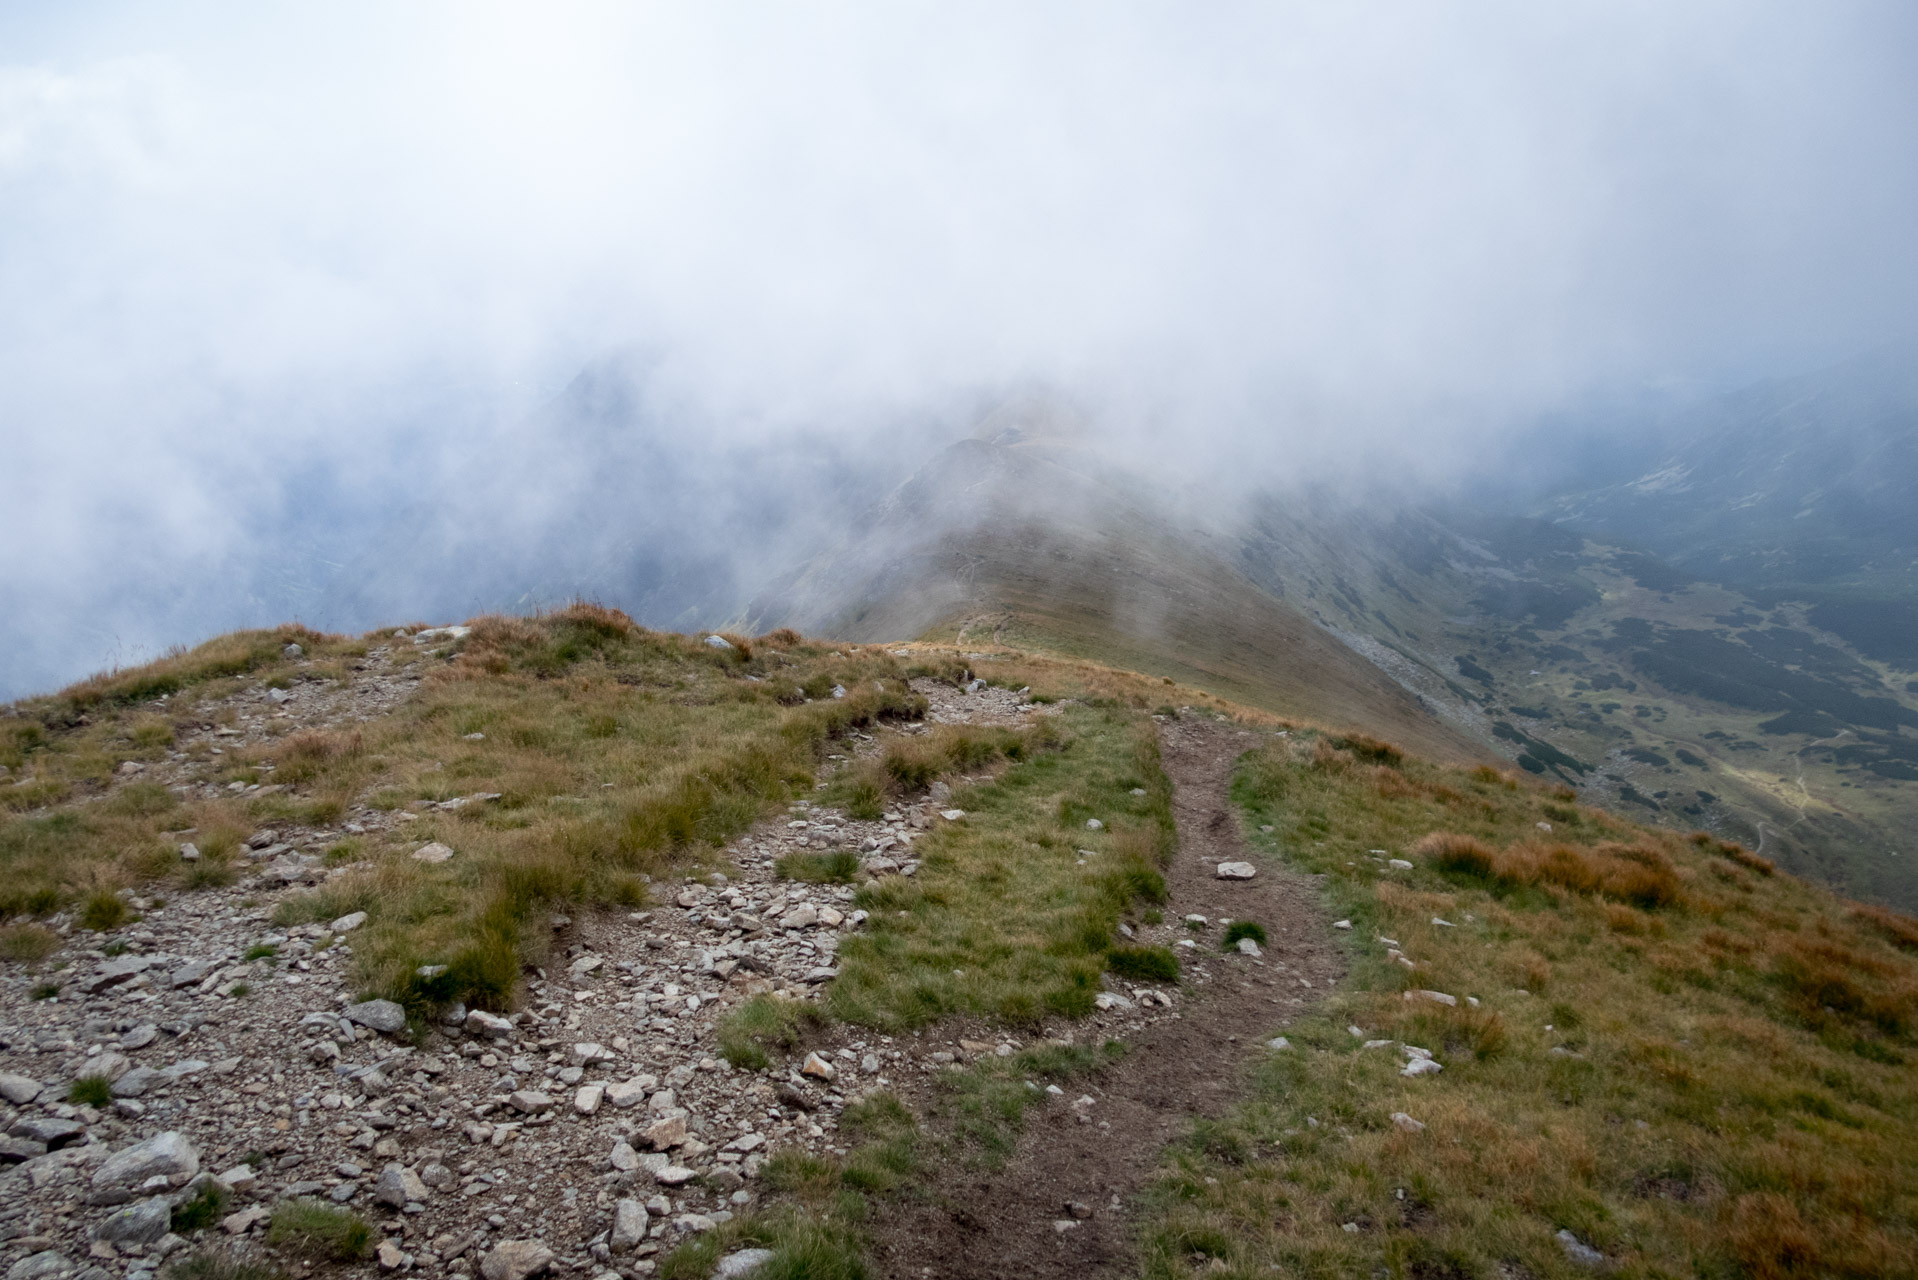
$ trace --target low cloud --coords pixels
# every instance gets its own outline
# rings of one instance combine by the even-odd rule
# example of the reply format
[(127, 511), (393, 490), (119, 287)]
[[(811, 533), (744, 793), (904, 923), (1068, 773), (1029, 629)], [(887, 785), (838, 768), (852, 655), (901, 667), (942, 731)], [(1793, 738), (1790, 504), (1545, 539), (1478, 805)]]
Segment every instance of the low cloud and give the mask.
[[(304, 13), (207, 6), (19, 11), (0, 20), (0, 455), (8, 463), (0, 547), (0, 693), (22, 693), (219, 629), (300, 611), (320, 626), (367, 626), (405, 597), (444, 602), (446, 578), (565, 529), (565, 582), (634, 549), (726, 566), (740, 591), (1009, 390), (1052, 386), (1085, 407), (1113, 451), (1195, 479), (1396, 474), (1449, 482), (1538, 415), (1619, 387), (1720, 384), (1912, 338), (1918, 216), (1918, 19), (1907, 5), (1617, 4), (1424, 8), (1007, 6), (702, 9), (607, 4), (339, 6)], [(590, 440), (558, 431), (556, 409), (582, 368), (642, 351), (643, 413), (603, 416)], [(381, 559), (406, 571), (357, 592)], [(804, 528), (773, 535), (767, 511)]]

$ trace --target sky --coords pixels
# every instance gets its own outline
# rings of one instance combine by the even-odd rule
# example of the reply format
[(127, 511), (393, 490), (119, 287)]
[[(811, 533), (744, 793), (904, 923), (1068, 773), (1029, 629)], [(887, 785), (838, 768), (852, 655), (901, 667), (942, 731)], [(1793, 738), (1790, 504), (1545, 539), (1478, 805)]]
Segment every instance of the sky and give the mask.
[(1621, 388), (1726, 386), (1914, 339), (1918, 311), (1918, 9), (1901, 3), (1053, 4), (193, 4), (0, 5), (0, 697), (30, 692), (300, 606), (317, 625), (369, 625), (375, 617), (329, 617), (311, 582), (354, 565), (369, 531), (396, 508), (460, 511), (455, 527), (567, 506), (569, 468), (551, 466), (541, 407), (607, 352), (644, 352), (651, 456), (678, 459), (670, 494), (633, 477), (630, 503), (677, 517), (721, 500), (741, 459), (909, 456), (1002, 387), (1052, 386), (1086, 405), (1116, 453), (1189, 472), (1282, 478), (1402, 467), (1437, 481), (1467, 473), (1512, 433), (1580, 398)]

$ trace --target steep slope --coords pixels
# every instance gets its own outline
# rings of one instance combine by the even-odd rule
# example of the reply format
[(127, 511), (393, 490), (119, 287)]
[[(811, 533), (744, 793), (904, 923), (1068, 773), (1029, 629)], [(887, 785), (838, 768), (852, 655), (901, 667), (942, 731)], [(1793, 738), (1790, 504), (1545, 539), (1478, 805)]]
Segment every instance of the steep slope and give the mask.
[(1857, 359), (1811, 374), (1768, 381), (1670, 413), (1660, 432), (1668, 447), (1648, 470), (1623, 482), (1561, 493), (1544, 506), (1548, 518), (1586, 533), (1657, 552), (1697, 576), (1751, 588), (1832, 593), (1842, 589), (1909, 596), (1918, 591), (1918, 507), (1909, 498), (1918, 476), (1918, 368), (1905, 352)]
[(1908, 834), (1918, 811), (1918, 736), (1909, 670), (1874, 660), (1818, 625), (1819, 610), (1803, 603), (1773, 602), (1763, 609), (1737, 588), (1702, 581), (1651, 555), (1591, 540), (1545, 521), (1453, 511), (1371, 514), (1367, 506), (1331, 501), (1267, 500), (1254, 509), (1238, 560), (1268, 592), (1294, 602), (1414, 691), (1434, 713), (1532, 771), (1577, 788), (1583, 799), (1650, 821), (1745, 841), (1794, 870), (1867, 898), (1918, 906), (1918, 848)]
[(1053, 433), (1032, 433), (1030, 416), (1020, 426), (989, 422), (986, 432), (948, 448), (868, 513), (840, 543), (753, 601), (749, 630), (781, 625), (868, 642), (928, 635), (1045, 647), (1184, 681), (1284, 714), (1385, 734), (1442, 759), (1481, 758), (1485, 752), (1429, 714), (1411, 694), (1296, 608), (1266, 593), (1231, 562), (1231, 542), (1174, 515), (1159, 494)]

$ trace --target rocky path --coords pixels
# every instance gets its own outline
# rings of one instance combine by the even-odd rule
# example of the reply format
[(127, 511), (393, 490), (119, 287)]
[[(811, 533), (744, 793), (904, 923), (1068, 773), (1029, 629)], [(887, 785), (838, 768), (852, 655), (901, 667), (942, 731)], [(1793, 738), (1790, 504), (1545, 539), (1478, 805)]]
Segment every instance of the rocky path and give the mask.
[[(1343, 970), (1309, 880), (1267, 862), (1251, 880), (1221, 879), (1217, 868), (1245, 857), (1228, 791), (1234, 761), (1260, 737), (1207, 719), (1167, 721), (1160, 735), (1165, 766), (1174, 786), (1180, 849), (1167, 877), (1171, 900), (1166, 922), (1144, 940), (1180, 944), (1187, 979), (1174, 1011), (1129, 1030), (1127, 1056), (1084, 1088), (1090, 1103), (1057, 1102), (1032, 1113), (1016, 1154), (1002, 1170), (943, 1168), (926, 1194), (881, 1225), (876, 1258), (882, 1274), (896, 1280), (999, 1280), (1130, 1275), (1136, 1259), (1132, 1220), (1136, 1197), (1158, 1169), (1163, 1146), (1184, 1132), (1193, 1118), (1217, 1113), (1237, 1096), (1241, 1071), (1251, 1055), (1274, 1051), (1263, 1043), (1337, 982)], [(1269, 932), (1262, 956), (1219, 952), (1216, 926), (1222, 918), (1255, 920)], [(1207, 917), (1196, 946), (1181, 917)]]
[[(273, 925), (273, 907), (302, 884), (345, 872), (318, 856), (338, 829), (257, 831), (247, 880), (134, 904), (144, 918), (105, 935), (62, 924), (58, 998), (35, 998), (46, 975), (11, 966), (0, 976), (0, 1263), (10, 1280), (151, 1280), (166, 1256), (195, 1243), (258, 1251), (273, 1204), (301, 1195), (361, 1213), (374, 1228), (378, 1254), (355, 1271), (518, 1280), (531, 1268), (612, 1280), (643, 1280), (663, 1251), (756, 1202), (759, 1165), (780, 1146), (837, 1153), (839, 1111), (875, 1088), (922, 1101), (956, 1062), (1024, 1047), (1014, 1038), (956, 1025), (896, 1039), (838, 1027), (816, 1047), (828, 1070), (734, 1071), (718, 1053), (718, 1024), (738, 1003), (764, 992), (815, 1000), (834, 976), (838, 939), (863, 924), (850, 887), (779, 881), (775, 860), (799, 849), (858, 851), (864, 876), (915, 875), (914, 842), (939, 819), (937, 794), (864, 823), (804, 800), (731, 845), (727, 872), (655, 886), (652, 909), (553, 916), (552, 961), (526, 975), (523, 1007), (509, 1018), (460, 1011), (410, 1043), (396, 1006), (355, 1002), (350, 975), (355, 917), (292, 929)], [(931, 1214), (920, 1242), (889, 1233), (881, 1245), (889, 1275), (971, 1275), (997, 1258), (1004, 1274), (1097, 1273), (1126, 1257), (1123, 1197), (1150, 1175), (1158, 1146), (1192, 1114), (1220, 1104), (1249, 1045), (1232, 1038), (1275, 1027), (1334, 976), (1328, 955), (1287, 941), (1313, 936), (1308, 894), (1269, 868), (1251, 883), (1217, 881), (1212, 865), (1237, 851), (1223, 790), (1240, 742), (1221, 727), (1182, 720), (1166, 727), (1167, 762), (1177, 784), (1182, 850), (1170, 878), (1176, 913), (1152, 935), (1193, 955), (1183, 989), (1113, 983), (1094, 1018), (1054, 1034), (1128, 1041), (1133, 1058), (1090, 1089), (1093, 1105), (1044, 1107), (1013, 1171), (981, 1196), (960, 1181), (945, 1189), (964, 1210)], [(275, 717), (305, 728), (347, 726), (402, 703), (416, 682), (377, 650), (342, 690), (244, 691), (204, 732), (250, 741)], [(917, 682), (935, 723), (1018, 723), (1047, 711), (1006, 690)], [(1257, 917), (1271, 930), (1275, 950), (1259, 959), (1193, 947), (1181, 912)], [(191, 1242), (169, 1231), (170, 1209), (213, 1181), (226, 1191), (225, 1220)], [(354, 807), (344, 831), (403, 824), (410, 815)], [(71, 1099), (72, 1082), (94, 1076), (109, 1082), (105, 1102)], [(175, 787), (200, 787), (181, 762), (154, 769)], [(1068, 1199), (1092, 1214), (1059, 1231)], [(877, 741), (855, 734), (846, 754), (877, 750)]]

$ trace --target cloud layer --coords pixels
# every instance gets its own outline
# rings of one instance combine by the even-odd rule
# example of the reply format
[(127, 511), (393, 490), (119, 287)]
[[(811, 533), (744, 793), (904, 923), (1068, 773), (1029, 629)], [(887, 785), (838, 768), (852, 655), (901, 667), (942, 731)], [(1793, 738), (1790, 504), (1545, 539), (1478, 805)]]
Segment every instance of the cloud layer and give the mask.
[(1510, 426), (1599, 387), (1755, 375), (1912, 337), (1918, 268), (1918, 18), (1907, 5), (1611, 4), (1536, 6), (931, 6), (335, 5), (317, 9), (84, 5), (0, 16), (0, 452), (9, 470), (0, 542), (0, 692), (24, 690), (143, 650), (286, 608), (273, 583), (291, 556), (340, 556), (371, 513), (432, 499), (490, 450), (510, 476), (538, 410), (591, 358), (633, 344), (649, 351), (650, 430), (689, 459), (680, 487), (724, 489), (723, 459), (814, 438), (838, 450), (884, 451), (887, 422), (941, 423), (998, 386), (1057, 384), (1092, 406), (1116, 444), (1188, 467), (1277, 474), (1393, 465), (1452, 475)]

